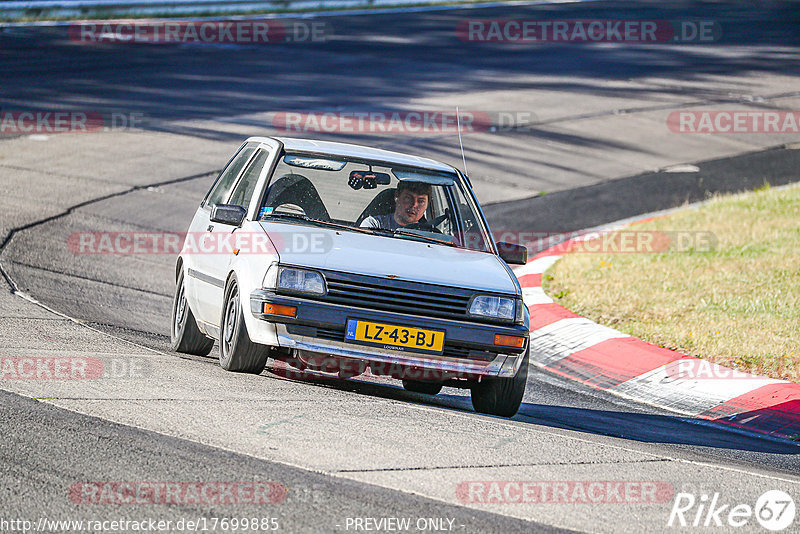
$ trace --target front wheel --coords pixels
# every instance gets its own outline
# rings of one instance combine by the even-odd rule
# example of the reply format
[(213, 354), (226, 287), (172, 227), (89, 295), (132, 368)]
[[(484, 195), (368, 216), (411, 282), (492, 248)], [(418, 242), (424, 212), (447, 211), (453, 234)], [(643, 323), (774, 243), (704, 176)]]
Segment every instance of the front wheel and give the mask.
[(176, 291), (173, 302), (171, 321), (171, 347), (173, 351), (201, 356), (207, 356), (213, 348), (214, 340), (204, 335), (199, 329), (193, 314), (187, 302), (185, 292), (184, 275), (182, 269), (178, 277)]
[(259, 374), (264, 370), (268, 356), (268, 347), (254, 343), (250, 340), (243, 314), (237, 280), (234, 275), (229, 282), (226, 290), (220, 330), (220, 366), (229, 371)]
[(528, 374), (529, 356), (527, 352), (515, 377), (505, 378), (486, 378), (472, 387), (471, 392), (472, 403), (476, 412), (504, 417), (511, 417), (516, 414), (521, 404), (524, 395)]

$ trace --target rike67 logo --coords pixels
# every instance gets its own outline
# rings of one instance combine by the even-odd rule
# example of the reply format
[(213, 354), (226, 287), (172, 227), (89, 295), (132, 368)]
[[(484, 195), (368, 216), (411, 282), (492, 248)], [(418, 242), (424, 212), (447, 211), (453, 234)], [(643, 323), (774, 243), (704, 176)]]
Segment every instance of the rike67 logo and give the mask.
[(790, 495), (780, 490), (769, 490), (757, 498), (754, 507), (746, 503), (735, 504), (725, 501), (718, 492), (711, 495), (703, 493), (698, 497), (692, 493), (677, 493), (667, 523), (667, 527), (721, 527), (725, 529), (745, 527), (752, 524), (753, 518), (764, 528), (770, 531), (783, 531), (793, 524), (796, 512), (795, 503)]

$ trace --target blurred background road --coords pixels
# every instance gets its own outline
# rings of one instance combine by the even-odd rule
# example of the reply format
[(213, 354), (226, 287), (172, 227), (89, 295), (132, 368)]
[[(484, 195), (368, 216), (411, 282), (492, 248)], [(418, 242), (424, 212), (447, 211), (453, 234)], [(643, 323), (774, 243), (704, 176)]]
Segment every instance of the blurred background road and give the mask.
[[(271, 509), (290, 531), (343, 531), (346, 516), (392, 514), (457, 517), (465, 532), (530, 530), (551, 526), (598, 532), (665, 529), (672, 503), (584, 504), (474, 505), (459, 500), (455, 488), (464, 480), (655, 480), (668, 482), (676, 491), (726, 491), (730, 501), (753, 503), (766, 489), (782, 489), (797, 497), (797, 447), (707, 426), (660, 410), (606, 397), (533, 370), (521, 412), (511, 421), (475, 415), (464, 392), (447, 389), (433, 400), (405, 392), (396, 385), (366, 381), (308, 384), (282, 380), (268, 371), (257, 378), (224, 373), (213, 360), (168, 354), (169, 308), (174, 288), (174, 257), (165, 255), (76, 255), (65, 246), (70, 235), (84, 231), (183, 232), (216, 173), (246, 136), (280, 134), (273, 123), (278, 112), (464, 110), (486, 113), (497, 127), (463, 136), (469, 173), (494, 229), (535, 232), (575, 230), (705, 197), (709, 193), (797, 181), (799, 134), (678, 134), (669, 129), (666, 118), (675, 110), (797, 110), (799, 105), (800, 11), (796, 2), (598, 2), (325, 17), (325, 40), (261, 44), (177, 44), (83, 43), (70, 40), (67, 27), (4, 27), (0, 33), (0, 112), (75, 110), (117, 119), (96, 133), (4, 132), (0, 144), (0, 261), (9, 286), (82, 323), (59, 316), (7, 292), (0, 299), (0, 356), (77, 355), (142, 363), (146, 372), (115, 381), (3, 381), (3, 431), (19, 445), (0, 454), (3, 472), (2, 516), (41, 515), (48, 511), (91, 517), (120, 513), (120, 508), (78, 506), (67, 498), (69, 485), (82, 480), (184, 480), (266, 476), (290, 486), (288, 505)], [(722, 30), (712, 43), (484, 43), (459, 40), (456, 29), (465, 19), (606, 19), (712, 21)], [(321, 133), (307, 130), (288, 134), (368, 144), (428, 156), (462, 167), (456, 134)], [(124, 515), (206, 513), (201, 509), (121, 507)], [(242, 506), (212, 512), (241, 514)]]

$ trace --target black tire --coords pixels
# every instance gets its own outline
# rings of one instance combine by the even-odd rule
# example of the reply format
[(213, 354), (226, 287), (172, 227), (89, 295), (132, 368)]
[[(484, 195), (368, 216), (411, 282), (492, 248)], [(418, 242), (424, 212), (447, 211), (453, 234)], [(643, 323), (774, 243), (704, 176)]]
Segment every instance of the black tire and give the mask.
[(510, 378), (485, 378), (480, 383), (476, 383), (471, 389), (471, 396), (473, 407), (476, 412), (504, 417), (511, 417), (515, 415), (520, 407), (525, 390), (528, 374), (529, 357), (526, 352), (520, 368), (515, 376)]
[(220, 325), (220, 352), (219, 359), (221, 367), (227, 371), (260, 374), (265, 368), (269, 352), (267, 347), (251, 342), (244, 319), (237, 280), (234, 275), (230, 280), (226, 288), (224, 303)]
[(404, 379), (402, 382), (403, 386), (406, 391), (430, 395), (436, 395), (442, 390), (443, 384), (435, 382), (424, 382)]
[(185, 297), (184, 275), (182, 270), (178, 277), (176, 290), (173, 302), (171, 318), (171, 347), (173, 351), (200, 356), (206, 356), (212, 351), (214, 340), (208, 337), (199, 330), (196, 321)]

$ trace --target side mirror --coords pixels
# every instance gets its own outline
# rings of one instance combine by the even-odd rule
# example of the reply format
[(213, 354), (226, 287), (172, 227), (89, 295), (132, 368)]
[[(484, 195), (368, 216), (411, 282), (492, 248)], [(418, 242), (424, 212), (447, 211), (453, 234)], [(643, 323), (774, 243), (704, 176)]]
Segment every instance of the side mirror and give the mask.
[(500, 256), (507, 264), (526, 265), (528, 256), (526, 247), (510, 243), (498, 242), (497, 245)]
[(212, 207), (210, 220), (212, 222), (225, 224), (240, 227), (243, 222), (246, 215), (246, 210), (242, 207), (237, 205), (219, 204)]

